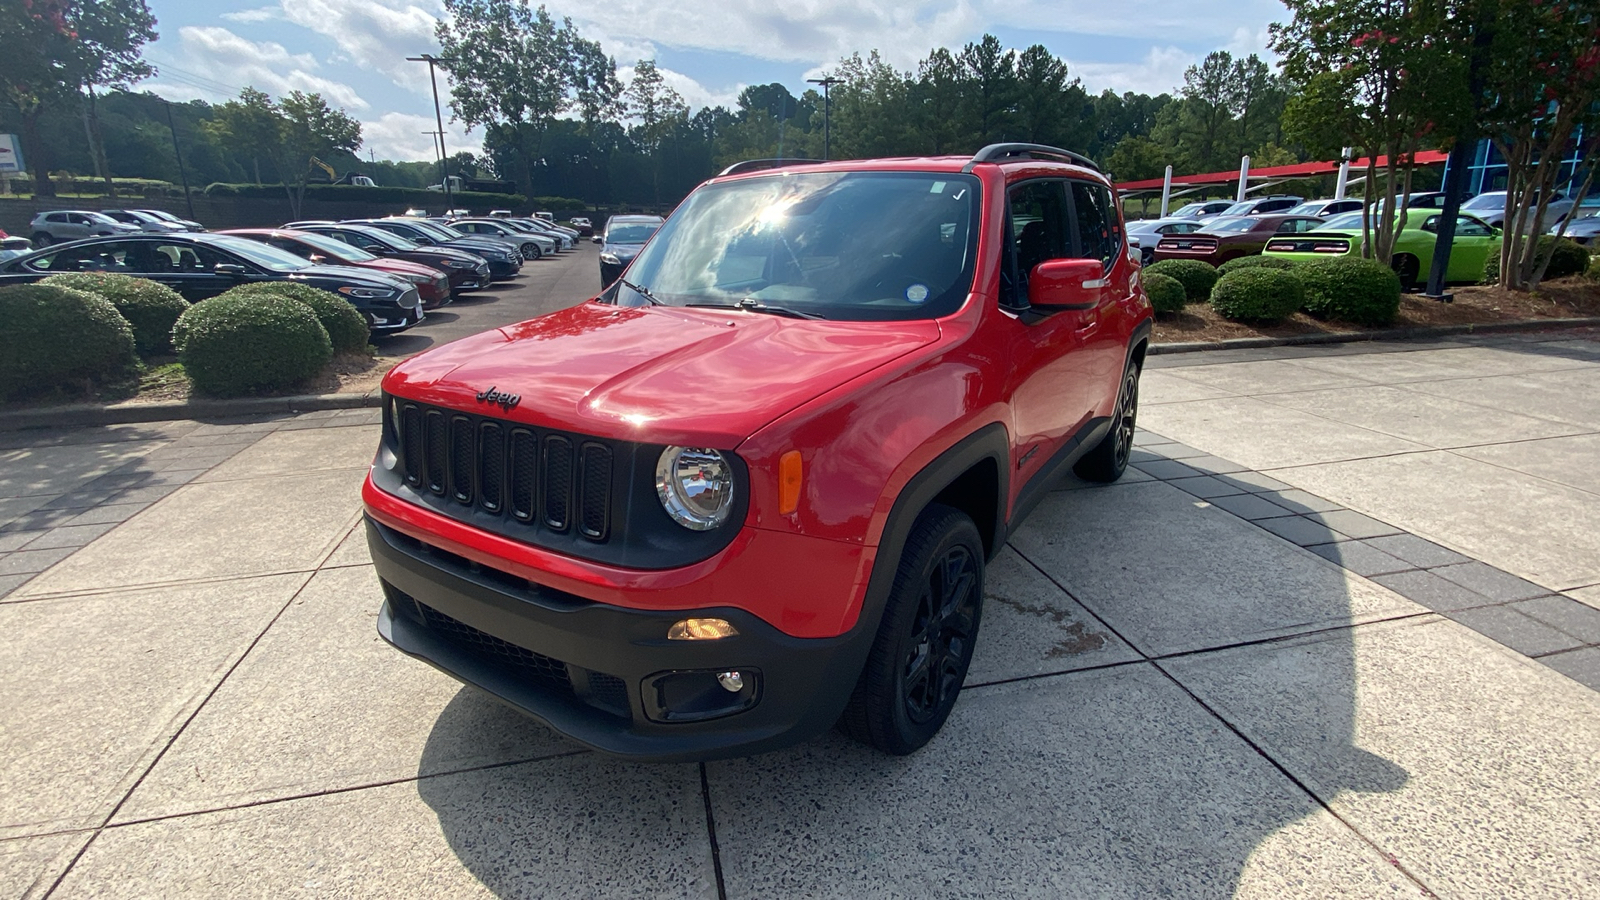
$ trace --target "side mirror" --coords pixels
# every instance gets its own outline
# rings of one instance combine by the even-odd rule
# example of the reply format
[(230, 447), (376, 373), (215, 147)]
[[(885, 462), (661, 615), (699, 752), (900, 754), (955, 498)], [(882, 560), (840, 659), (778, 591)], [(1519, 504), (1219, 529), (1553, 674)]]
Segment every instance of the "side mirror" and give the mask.
[(592, 242), (596, 244), (603, 244), (604, 240), (601, 236), (597, 235), (592, 238)]
[(313, 253), (307, 257), (309, 261), (315, 264), (320, 264), (325, 262), (326, 258), (323, 254)]
[(213, 272), (218, 275), (225, 275), (237, 278), (240, 278), (247, 274), (246, 268), (241, 265), (229, 263), (218, 263), (213, 268)]
[(1028, 279), (1028, 298), (1030, 307), (1045, 312), (1091, 309), (1098, 305), (1101, 292), (1107, 283), (1102, 263), (1095, 259), (1052, 259), (1040, 263), (1033, 268)]

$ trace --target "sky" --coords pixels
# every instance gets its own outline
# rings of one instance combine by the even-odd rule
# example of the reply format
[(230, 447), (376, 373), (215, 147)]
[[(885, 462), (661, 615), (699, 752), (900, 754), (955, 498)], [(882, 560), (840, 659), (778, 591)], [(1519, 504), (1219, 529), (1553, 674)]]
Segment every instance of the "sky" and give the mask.
[[(545, 0), (552, 15), (570, 17), (584, 37), (599, 41), (625, 82), (637, 60), (652, 59), (692, 108), (719, 104), (730, 107), (745, 85), (781, 82), (796, 95), (848, 54), (875, 50), (900, 69), (911, 69), (935, 46), (958, 48), (988, 32), (1017, 49), (1041, 43), (1064, 60), (1092, 94), (1107, 89), (1155, 94), (1176, 89), (1186, 68), (1216, 49), (1267, 57), (1268, 24), (1286, 17), (1279, 0), (905, 0), (722, 0), (716, 3), (669, 3), (658, 0)], [(225, 101), (249, 85), (275, 96), (295, 89), (318, 93), (362, 122), (365, 144), (360, 155), (393, 160), (433, 160), (434, 115), (427, 65), (405, 59), (438, 50), (433, 25), (445, 11), (441, 0), (147, 0), (158, 21), (159, 39), (145, 49), (160, 73), (138, 86), (174, 100)], [(448, 151), (480, 151), (482, 136), (451, 122), (445, 106)], [(440, 71), (441, 101), (448, 104), (448, 84)]]

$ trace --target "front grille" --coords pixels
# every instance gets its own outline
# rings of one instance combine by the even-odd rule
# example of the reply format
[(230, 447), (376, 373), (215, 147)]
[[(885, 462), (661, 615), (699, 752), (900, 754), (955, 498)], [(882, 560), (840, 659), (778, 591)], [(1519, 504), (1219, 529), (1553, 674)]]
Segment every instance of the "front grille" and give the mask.
[(615, 473), (615, 450), (608, 441), (523, 426), (411, 402), (398, 405), (398, 470), (405, 483), (419, 494), (446, 499), (443, 511), (461, 515), (476, 510), (556, 534), (571, 534), (594, 544), (610, 540)]

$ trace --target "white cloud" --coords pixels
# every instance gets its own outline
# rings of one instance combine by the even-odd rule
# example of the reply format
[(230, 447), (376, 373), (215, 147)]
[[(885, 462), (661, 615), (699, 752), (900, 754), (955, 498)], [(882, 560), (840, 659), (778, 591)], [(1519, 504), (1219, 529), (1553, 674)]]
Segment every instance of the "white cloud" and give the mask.
[[(380, 159), (403, 161), (431, 161), (437, 158), (433, 136), (427, 133), (437, 129), (433, 116), (391, 112), (371, 120), (363, 120), (363, 157), (369, 149)], [(465, 151), (477, 154), (483, 152), (481, 137), (461, 130), (459, 125), (452, 125), (446, 121), (446, 149), (452, 155)]]
[(220, 18), (225, 20), (243, 23), (257, 23), (281, 19), (283, 14), (278, 6), (269, 6), (222, 14)]
[(1093, 95), (1109, 88), (1119, 94), (1131, 91), (1149, 94), (1172, 93), (1182, 84), (1184, 70), (1199, 61), (1197, 57), (1176, 47), (1152, 47), (1141, 61), (1132, 63), (1068, 62), (1069, 71), (1081, 79), (1086, 90)]
[[(658, 66), (658, 71), (666, 85), (678, 93), (693, 112), (705, 107), (719, 105), (732, 109), (740, 92), (747, 86), (743, 82), (721, 89), (710, 88), (682, 73)], [(624, 87), (632, 80), (635, 70), (634, 65), (618, 66), (617, 75)]]
[(147, 87), (171, 99), (204, 99), (216, 102), (232, 98), (240, 87), (252, 86), (275, 97), (294, 90), (320, 93), (330, 104), (350, 110), (364, 110), (370, 106), (350, 85), (313, 74), (320, 64), (310, 53), (292, 53), (279, 43), (250, 41), (225, 28), (188, 26), (179, 29), (180, 51), (172, 72), (165, 76), (158, 75)]
[(433, 28), (444, 7), (435, 0), (420, 0), (420, 5), (406, 0), (281, 0), (282, 14), (287, 21), (332, 39), (339, 47), (334, 59), (347, 60), (364, 69), (376, 71), (418, 94), (430, 93), (427, 66), (406, 58), (437, 51)]

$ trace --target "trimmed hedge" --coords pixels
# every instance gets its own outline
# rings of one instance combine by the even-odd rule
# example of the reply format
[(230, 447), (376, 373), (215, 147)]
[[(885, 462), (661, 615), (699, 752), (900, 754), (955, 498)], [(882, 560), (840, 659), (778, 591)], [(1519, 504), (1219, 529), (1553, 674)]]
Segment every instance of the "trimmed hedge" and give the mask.
[(58, 285), (28, 284), (0, 288), (0, 359), (0, 398), (10, 399), (62, 390), (72, 391), (126, 382), (139, 372), (132, 328), (110, 302), (95, 294)]
[(1600, 281), (1600, 255), (1591, 256), (1584, 276), (1591, 281)]
[(1184, 286), (1187, 298), (1191, 302), (1203, 302), (1208, 299), (1219, 277), (1217, 269), (1208, 263), (1198, 260), (1163, 260), (1144, 268), (1145, 274), (1161, 274), (1174, 278)]
[(224, 397), (289, 388), (318, 374), (333, 357), (329, 335), (308, 306), (289, 297), (273, 294), (245, 295), (215, 297), (192, 306), (177, 322), (174, 333), (179, 359), (197, 392)]
[(1273, 322), (1278, 321), (1300, 309), (1304, 304), (1305, 290), (1296, 274), (1285, 270), (1258, 267), (1237, 270), (1219, 278), (1211, 294), (1210, 302), (1215, 310), (1226, 318), (1243, 321)]
[(1238, 257), (1222, 264), (1218, 269), (1219, 275), (1225, 275), (1231, 272), (1247, 268), (1270, 268), (1284, 270), (1296, 269), (1297, 263), (1288, 259), (1258, 255)]
[(268, 281), (239, 285), (220, 296), (258, 297), (265, 295), (283, 296), (301, 303), (310, 308), (328, 334), (334, 352), (362, 352), (367, 347), (370, 335), (365, 319), (347, 300), (337, 294), (312, 287), (302, 283), (286, 281)]
[(1394, 321), (1400, 307), (1402, 289), (1400, 277), (1391, 268), (1373, 260), (1356, 257), (1336, 257), (1300, 265), (1295, 272), (1305, 290), (1305, 311), (1319, 318), (1336, 319), (1366, 326), (1388, 325)]
[(1141, 278), (1152, 306), (1157, 314), (1167, 314), (1181, 312), (1188, 300), (1183, 284), (1169, 275), (1146, 272)]
[[(1550, 262), (1543, 277), (1546, 281), (1583, 274), (1587, 271), (1590, 264), (1589, 252), (1582, 246), (1567, 238), (1557, 238), (1552, 235), (1540, 236), (1537, 254), (1551, 254)], [(1486, 262), (1483, 284), (1498, 284), (1500, 278), (1500, 262), (1498, 252), (1491, 252)]]
[(167, 286), (151, 280), (115, 273), (80, 272), (51, 275), (41, 282), (94, 293), (111, 302), (131, 326), (139, 355), (146, 358), (172, 352), (171, 330), (178, 318), (191, 306), (181, 295)]
[[(306, 187), (304, 195), (305, 200), (407, 204), (442, 208), (445, 198), (443, 192), (409, 187), (373, 187), (350, 185), (313, 184)], [(520, 194), (509, 194), (465, 191), (451, 193), (452, 201), (459, 207), (494, 209), (526, 206), (529, 199)], [(204, 188), (207, 196), (279, 199), (288, 198), (284, 185), (268, 185), (213, 183)], [(583, 204), (579, 203), (575, 208), (582, 208)]]

